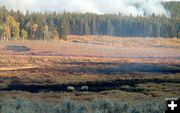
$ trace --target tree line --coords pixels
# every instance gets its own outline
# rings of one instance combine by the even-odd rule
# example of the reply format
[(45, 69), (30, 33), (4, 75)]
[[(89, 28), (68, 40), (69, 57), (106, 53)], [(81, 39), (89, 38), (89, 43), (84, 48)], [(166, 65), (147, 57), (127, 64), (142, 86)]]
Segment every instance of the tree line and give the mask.
[(5, 40), (12, 39), (41, 39), (45, 40), (58, 39), (66, 39), (66, 35), (107, 35), (127, 37), (175, 37), (180, 38), (180, 11), (178, 10), (180, 3), (178, 2), (168, 2), (163, 4), (171, 13), (171, 17), (167, 17), (163, 15), (157, 15), (153, 14), (150, 16), (138, 16), (134, 17), (130, 15), (131, 16), (122, 16), (121, 14), (117, 15), (108, 14), (104, 15), (100, 15), (89, 13), (84, 14), (76, 13), (65, 13), (67, 12), (62, 13), (50, 12), (41, 13), (37, 12), (31, 13), (28, 11), (24, 14), (19, 11), (7, 10), (5, 6), (0, 8), (0, 37)]

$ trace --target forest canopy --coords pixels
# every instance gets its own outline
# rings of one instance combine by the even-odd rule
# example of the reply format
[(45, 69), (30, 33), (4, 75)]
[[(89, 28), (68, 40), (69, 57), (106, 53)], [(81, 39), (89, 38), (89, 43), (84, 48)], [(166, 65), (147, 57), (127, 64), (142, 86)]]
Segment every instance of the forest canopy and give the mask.
[(180, 2), (164, 2), (163, 4), (166, 9), (170, 11), (171, 15), (170, 17), (163, 15), (157, 15), (153, 14), (150, 16), (138, 16), (140, 15), (134, 16), (130, 15), (128, 16), (124, 16), (119, 13), (119, 15), (111, 14), (97, 15), (99, 14), (87, 13), (83, 14), (79, 13), (70, 13), (66, 12), (62, 13), (52, 12), (44, 12), (46, 13), (35, 12), (31, 13), (28, 11), (24, 14), (19, 11), (7, 10), (8, 9), (4, 6), (0, 8), (0, 37), (5, 40), (12, 39), (42, 39), (46, 40), (57, 39), (66, 39), (66, 35), (108, 35), (112, 36), (131, 37), (164, 37), (173, 38), (175, 37), (180, 38)]

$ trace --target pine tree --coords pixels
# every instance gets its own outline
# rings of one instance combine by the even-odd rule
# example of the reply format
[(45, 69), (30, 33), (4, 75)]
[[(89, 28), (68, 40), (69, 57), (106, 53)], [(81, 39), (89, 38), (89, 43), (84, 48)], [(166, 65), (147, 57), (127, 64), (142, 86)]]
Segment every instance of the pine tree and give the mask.
[(49, 29), (48, 25), (45, 25), (43, 31), (44, 40), (50, 40), (50, 36)]
[(31, 28), (31, 35), (32, 39), (35, 39), (35, 32), (37, 31), (38, 25), (37, 24), (33, 24)]
[(3, 27), (4, 26), (0, 25), (0, 40), (2, 38), (3, 34)]
[(28, 32), (26, 30), (22, 29), (21, 32), (21, 36), (23, 40), (29, 39), (28, 38)]
[(61, 21), (60, 31), (60, 35), (63, 39), (67, 39), (66, 38), (70, 31), (69, 26), (68, 20), (64, 17), (63, 17)]

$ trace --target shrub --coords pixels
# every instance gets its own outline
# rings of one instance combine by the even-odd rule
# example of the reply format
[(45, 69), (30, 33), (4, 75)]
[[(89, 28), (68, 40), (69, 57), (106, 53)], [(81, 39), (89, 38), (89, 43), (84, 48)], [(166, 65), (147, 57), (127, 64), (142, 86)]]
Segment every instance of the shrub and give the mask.
[(81, 102), (78, 102), (70, 100), (64, 100), (58, 103), (47, 103), (33, 100), (23, 99), (6, 99), (2, 100), (1, 98), (0, 103), (0, 113), (163, 113), (165, 109), (164, 103), (157, 102), (155, 101), (135, 102), (130, 103), (117, 101), (105, 99), (91, 101), (89, 102), (85, 101), (80, 103)]

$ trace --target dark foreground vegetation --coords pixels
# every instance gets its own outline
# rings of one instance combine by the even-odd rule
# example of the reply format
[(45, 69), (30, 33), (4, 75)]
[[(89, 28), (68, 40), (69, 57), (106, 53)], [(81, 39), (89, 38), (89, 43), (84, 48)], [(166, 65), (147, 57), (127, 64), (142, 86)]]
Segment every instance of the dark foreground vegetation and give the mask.
[(163, 4), (167, 10), (171, 12), (171, 16), (167, 17), (163, 15), (154, 15), (142, 17), (137, 15), (136, 17), (131, 16), (122, 16), (121, 14), (117, 15), (101, 15), (86, 13), (87, 14), (71, 13), (66, 13), (60, 14), (55, 12), (37, 13), (39, 12), (30, 13), (27, 11), (25, 15), (19, 11), (8, 11), (5, 6), (0, 8), (0, 36), (4, 39), (19, 39), (19, 37), (26, 39), (42, 39), (46, 40), (64, 38), (68, 35), (110, 35), (114, 36), (139, 37), (180, 37), (180, 22), (179, 24), (180, 11), (179, 13), (180, 2), (166, 2)]
[(164, 113), (165, 108), (165, 104), (162, 102), (151, 101), (137, 102), (131, 103), (133, 102), (125, 102), (109, 100), (103, 100), (105, 99), (100, 100), (96, 100), (88, 102), (77, 102), (70, 100), (64, 100), (58, 103), (49, 103), (36, 101), (32, 100), (24, 99), (18, 99), (12, 100), (14, 99), (9, 99), (7, 100), (0, 100), (0, 113)]

